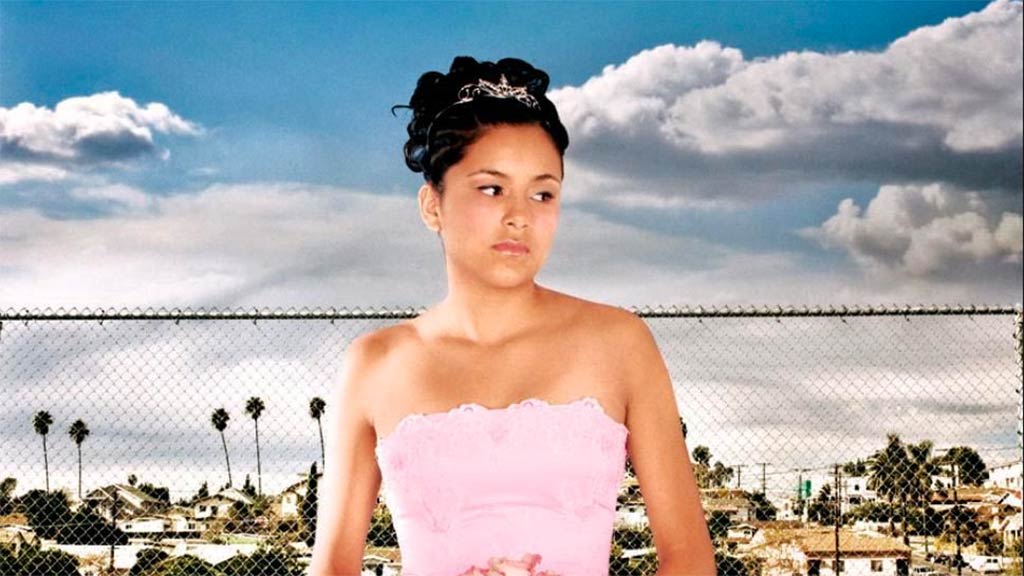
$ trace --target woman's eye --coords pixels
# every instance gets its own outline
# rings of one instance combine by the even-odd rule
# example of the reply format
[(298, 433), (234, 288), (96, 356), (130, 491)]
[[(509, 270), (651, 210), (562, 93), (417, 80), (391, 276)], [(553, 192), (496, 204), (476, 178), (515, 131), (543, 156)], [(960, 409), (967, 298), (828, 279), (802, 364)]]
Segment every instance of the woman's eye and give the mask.
[[(534, 195), (535, 196), (541, 195), (546, 197), (543, 201), (547, 202), (554, 199), (554, 195), (549, 192), (541, 192)], [(484, 186), (478, 187), (478, 190), (485, 191), (489, 189), (493, 189), (497, 191), (501, 191), (501, 187), (496, 185), (491, 185), (489, 186)], [(498, 194), (496, 192), (494, 195)]]

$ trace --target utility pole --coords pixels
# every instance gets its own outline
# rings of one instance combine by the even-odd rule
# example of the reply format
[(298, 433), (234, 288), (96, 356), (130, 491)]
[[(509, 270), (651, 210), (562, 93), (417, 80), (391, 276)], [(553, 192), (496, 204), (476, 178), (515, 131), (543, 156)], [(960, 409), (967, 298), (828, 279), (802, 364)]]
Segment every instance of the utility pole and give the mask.
[(740, 464), (736, 464), (737, 470), (737, 483), (736, 487), (740, 489), (742, 485), (741, 481), (741, 477), (742, 469), (744, 465)]
[(840, 566), (840, 521), (841, 513), (840, 490), (840, 468), (838, 462), (835, 465), (835, 491), (836, 505), (834, 525), (835, 552), (834, 573), (837, 574), (841, 573)]
[(762, 494), (766, 496), (766, 473), (765, 471), (766, 467), (766, 463), (762, 462), (763, 463), (760, 463), (762, 467)]
[(956, 556), (955, 561), (957, 565), (957, 572), (958, 576), (962, 576), (961, 555), (961, 543), (960, 524), (959, 519), (960, 515), (957, 489), (959, 472), (959, 467), (957, 461), (952, 462), (954, 472), (953, 477), (954, 511), (956, 550)]
[(110, 559), (110, 568), (112, 574), (114, 570), (115, 548), (117, 531), (116, 521), (118, 513), (118, 492), (115, 485), (113, 488), (113, 498), (111, 508), (111, 536)]

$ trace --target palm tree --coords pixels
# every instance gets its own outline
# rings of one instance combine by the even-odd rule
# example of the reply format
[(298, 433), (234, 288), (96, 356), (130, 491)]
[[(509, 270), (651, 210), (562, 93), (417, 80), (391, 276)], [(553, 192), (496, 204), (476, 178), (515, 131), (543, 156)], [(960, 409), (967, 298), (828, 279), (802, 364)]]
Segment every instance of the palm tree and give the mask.
[(897, 434), (890, 432), (887, 436), (887, 444), (885, 448), (877, 452), (868, 459), (869, 471), (868, 487), (886, 498), (889, 505), (889, 512), (890, 534), (895, 535), (894, 512), (894, 503), (897, 498), (905, 501), (907, 481), (907, 477), (910, 472), (910, 465), (906, 450)]
[(53, 420), (50, 414), (45, 411), (40, 411), (35, 414), (33, 421), (34, 431), (41, 435), (43, 440), (44, 460), (44, 466), (46, 487), (46, 491), (49, 492), (48, 463), (48, 456), (46, 440), (46, 436), (49, 431), (49, 427), (53, 424)]
[(68, 433), (77, 445), (78, 457), (78, 494), (80, 501), (82, 497), (82, 459), (81, 448), (82, 442), (89, 436), (90, 431), (84, 422), (79, 418), (69, 428)]
[(911, 444), (907, 446), (912, 472), (912, 481), (910, 485), (910, 498), (920, 507), (922, 527), (925, 538), (925, 549), (928, 550), (928, 535), (929, 529), (926, 524), (928, 518), (927, 513), (928, 504), (931, 491), (931, 478), (938, 468), (932, 461), (931, 452), (934, 444), (928, 439), (915, 445)]
[(321, 419), (324, 413), (326, 404), (322, 398), (318, 397), (314, 397), (310, 400), (309, 407), (309, 413), (311, 417), (316, 420), (318, 427), (320, 439), (322, 460), (321, 467), (325, 466), (325, 456), (323, 434)]
[(262, 496), (261, 481), (261, 469), (260, 454), (258, 420), (265, 408), (263, 401), (258, 397), (253, 396), (248, 399), (245, 408), (245, 412), (251, 416), (254, 422), (255, 428), (255, 433), (257, 457), (257, 470), (258, 476), (257, 493)]
[(230, 417), (226, 410), (222, 408), (218, 408), (212, 413), (211, 420), (212, 425), (219, 431), (221, 437), (226, 459), (228, 475), (228, 486), (230, 487), (232, 483), (230, 464), (226, 442), (224, 435), (224, 431), (230, 418)]

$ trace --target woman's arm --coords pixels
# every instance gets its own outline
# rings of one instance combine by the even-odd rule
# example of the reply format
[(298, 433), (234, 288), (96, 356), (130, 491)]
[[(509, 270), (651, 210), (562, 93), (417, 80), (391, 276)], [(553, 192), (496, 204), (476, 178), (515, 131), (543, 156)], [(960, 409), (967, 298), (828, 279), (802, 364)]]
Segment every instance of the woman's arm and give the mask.
[(622, 350), (626, 352), (623, 362), (629, 397), (627, 408), (626, 424), (629, 430), (627, 450), (637, 477), (648, 515), (659, 562), (658, 576), (716, 575), (714, 551), (689, 455), (682, 432), (679, 414), (670, 376), (655, 339), (643, 319), (627, 311), (631, 318), (626, 322)]
[(366, 415), (369, 368), (380, 347), (375, 345), (372, 335), (363, 335), (353, 340), (345, 350), (341, 377), (332, 387), (324, 415), (325, 470), (318, 486), (317, 530), (308, 576), (357, 576), (361, 573), (367, 533), (381, 483), (381, 476), (375, 457), (376, 438), (374, 428)]

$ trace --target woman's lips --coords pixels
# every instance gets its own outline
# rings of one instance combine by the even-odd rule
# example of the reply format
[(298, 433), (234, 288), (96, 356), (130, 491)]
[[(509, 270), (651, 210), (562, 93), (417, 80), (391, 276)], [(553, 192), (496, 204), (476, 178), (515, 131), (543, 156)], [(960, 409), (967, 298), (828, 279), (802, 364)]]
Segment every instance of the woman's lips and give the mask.
[(506, 241), (494, 245), (493, 248), (501, 252), (511, 254), (525, 254), (529, 252), (529, 248), (524, 244)]

